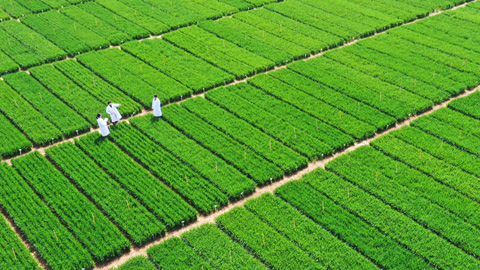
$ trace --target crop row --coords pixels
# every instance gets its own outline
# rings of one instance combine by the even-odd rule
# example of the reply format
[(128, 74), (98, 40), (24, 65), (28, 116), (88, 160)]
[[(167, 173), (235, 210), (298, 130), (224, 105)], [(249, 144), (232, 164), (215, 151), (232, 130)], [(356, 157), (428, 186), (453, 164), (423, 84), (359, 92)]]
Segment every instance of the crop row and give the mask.
[(299, 212), (293, 207), (279, 198), (267, 193), (260, 198), (247, 201), (245, 208), (253, 213), (270, 226), (285, 236), (291, 241), (311, 255), (316, 260), (328, 269), (376, 269), (377, 266), (358, 253), (352, 248), (338, 239), (329, 232), (319, 225)]
[(32, 141), (35, 146), (43, 146), (58, 140), (62, 139), (62, 134), (59, 130), (17, 93), (7, 85), (4, 81), (0, 81), (0, 111), (8, 118)]
[[(235, 45), (240, 46), (249, 51), (256, 53), (256, 54), (272, 61), (277, 65), (280, 65), (287, 62), (293, 60), (293, 56), (290, 54), (272, 46), (271, 44), (267, 44), (260, 40), (253, 38), (249, 37), (245, 34), (231, 28), (230, 26), (222, 25), (216, 21), (206, 21), (199, 24), (201, 28), (206, 30), (219, 36), (223, 39), (235, 44)], [(223, 21), (227, 19), (227, 18), (220, 20)]]
[(0, 51), (0, 74), (7, 74), (11, 72), (14, 72), (19, 70), (20, 66), (12, 60), (9, 56), (4, 53)]
[[(303, 3), (317, 9), (331, 14), (330, 16), (338, 17), (337, 21), (341, 23), (341, 19), (347, 20), (351, 22), (373, 28), (376, 32), (381, 31), (397, 25), (403, 21), (390, 15), (386, 14), (382, 14), (377, 12), (372, 15), (372, 11), (370, 14), (364, 14), (364, 10), (355, 6), (356, 3), (347, 2), (345, 3), (340, 3), (337, 1), (330, 3), (320, 2), (313, 0), (299, 0), (299, 2)], [(358, 32), (363, 31), (372, 31), (370, 30), (361, 30), (364, 28), (354, 28), (349, 25), (346, 26)], [(330, 21), (334, 21), (331, 18)]]
[(0, 114), (0, 125), (3, 129), (0, 129), (0, 158), (6, 158), (11, 157), (17, 155), (20, 151), (19, 149), (25, 153), (29, 151), (32, 147), (32, 143), (2, 114)]
[[(108, 101), (112, 101), (121, 104), (121, 108), (118, 110), (125, 116), (129, 116), (142, 110), (142, 106), (138, 103), (130, 98), (128, 94), (124, 93), (98, 76), (93, 72), (83, 66), (75, 60), (66, 60), (54, 64), (54, 67), (63, 73), (67, 77), (81, 87), (81, 89), (97, 99), (106, 106)], [(88, 118), (92, 117), (90, 112)]]
[(456, 166), (480, 178), (480, 168), (476, 161), (479, 157), (472, 154), (461, 150), (456, 147), (451, 145), (445, 141), (430, 134), (426, 133), (419, 129), (410, 127), (405, 127), (392, 133), (392, 135), (428, 153), (446, 162)]
[[(354, 54), (359, 57), (365, 59), (374, 63), (382, 68), (389, 69), (400, 73), (404, 76), (414, 77), (414, 87), (420, 88), (420, 82), (440, 89), (452, 95), (456, 95), (462, 93), (466, 88), (464, 84), (455, 81), (441, 74), (442, 73), (437, 74), (427, 70), (423, 67), (416, 66), (401, 59), (397, 59), (395, 58), (366, 47), (360, 43), (349, 47), (348, 52)], [(427, 94), (422, 94), (422, 96), (428, 97), (431, 93)], [(417, 83), (415, 86), (415, 79)], [(419, 91), (416, 88), (415, 91)]]
[(4, 76), (5, 82), (24, 98), (36, 109), (52, 123), (63, 133), (64, 137), (71, 137), (90, 130), (91, 125), (71, 108), (65, 104), (33, 78), (33, 77), (24, 72), (18, 72)]
[(208, 270), (213, 268), (204, 260), (192, 249), (188, 245), (187, 243), (178, 238), (172, 238), (165, 241), (160, 245), (153, 246), (153, 247), (147, 250), (148, 258), (155, 264), (158, 269), (172, 270), (179, 269), (192, 270), (199, 269)]
[(110, 141), (102, 139), (100, 133), (87, 135), (74, 142), (85, 152), (114, 179), (124, 188), (137, 199), (141, 202), (165, 224), (168, 229), (173, 229), (182, 225), (182, 221), (189, 223), (196, 220), (197, 212), (191, 206), (186, 203), (176, 194), (161, 182), (132, 160), (127, 154), (123, 152)]
[[(392, 85), (379, 80), (357, 70), (341, 64), (326, 57), (318, 57), (308, 61), (299, 61), (288, 66), (288, 68), (308, 77), (330, 86), (358, 100), (360, 100), (400, 120), (408, 118), (411, 114), (425, 111), (433, 105), (431, 101)], [(354, 89), (354, 86), (360, 86), (360, 89)]]
[(23, 177), (59, 218), (66, 227), (74, 234), (76, 238), (89, 252), (94, 260), (100, 263), (105, 262), (121, 254), (129, 249), (130, 243), (112, 223), (82, 194), (59, 172), (42, 156), (37, 151), (32, 154), (13, 160), (14, 167)]
[(0, 193), (0, 204), (8, 217), (11, 218), (13, 224), (28, 241), (32, 247), (45, 262), (47, 266), (56, 269), (90, 269), (95, 265), (89, 254), (64, 226), (60, 222), (51, 211), (44, 203), (15, 171), (5, 163), (0, 164), (0, 180), (1, 184)]
[(1, 216), (0, 221), (0, 268), (9, 269), (7, 268), (15, 269), (19, 269), (26, 268), (34, 270), (39, 270), (41, 269), (37, 264), (30, 253), (8, 225), (3, 216)]
[(406, 164), (426, 174), (447, 186), (468, 197), (478, 202), (480, 197), (480, 181), (477, 177), (431, 155), (414, 146), (407, 143), (390, 135), (387, 135), (375, 140), (371, 144), (372, 146), (397, 160)]
[[(181, 100), (192, 95), (192, 91), (184, 85), (177, 81), (169, 77), (142, 61), (129, 54), (116, 49), (100, 51), (99, 53), (121, 66), (133, 74), (142, 79), (156, 89), (156, 93), (163, 104), (169, 103), (175, 101)], [(146, 103), (149, 105), (152, 98), (152, 94), (144, 98)]]
[(342, 50), (333, 51), (325, 54), (328, 58), (359, 71), (380, 81), (384, 82), (396, 88), (401, 88), (414, 94), (430, 100), (435, 103), (442, 102), (450, 97), (449, 93), (435, 87), (415, 78), (415, 70), (413, 70), (411, 75), (407, 75), (387, 67), (381, 66), (373, 62), (350, 53), (350, 51), (355, 50), (355, 46), (349, 47)]
[(154, 118), (153, 114), (135, 118), (130, 121), (131, 124), (146, 135), (152, 140), (184, 162), (188, 164), (195, 170), (208, 179), (232, 200), (237, 200), (254, 192), (256, 185), (254, 181), (245, 176), (222, 159), (201, 146), (195, 141), (184, 135), (166, 122)]
[[(282, 43), (287, 44), (295, 44), (297, 49), (290, 52), (299, 56), (303, 54), (317, 53), (334, 45), (340, 40), (337, 37), (329, 36), (324, 32), (289, 18), (264, 8), (265, 9), (259, 9), (249, 12), (244, 12), (238, 13), (232, 16), (238, 21), (241, 21), (254, 27), (258, 28), (256, 38), (262, 41), (264, 40), (264, 32), (274, 37), (280, 38), (284, 40)], [(261, 38), (258, 33), (261, 29)]]
[(267, 268), (250, 254), (238, 243), (229, 238), (227, 235), (215, 226), (211, 224), (205, 224), (198, 228), (189, 231), (183, 234), (182, 238), (215, 269), (225, 269), (234, 270), (238, 269), (253, 270), (266, 270)]
[(22, 22), (39, 33), (64, 50), (71, 56), (94, 49), (105, 48), (111, 44), (107, 40), (87, 28), (83, 25), (56, 11), (50, 11), (37, 15), (30, 15), (22, 18)]
[(243, 83), (206, 93), (206, 98), (246, 121), (300, 153), (306, 156), (311, 160), (329, 155), (335, 151), (344, 147), (346, 143), (350, 144), (354, 139), (317, 119), (312, 117), (292, 106), (276, 99), (268, 95), (264, 92), (248, 84)]
[[(462, 57), (467, 59), (478, 64), (480, 62), (477, 58), (480, 52), (480, 50), (476, 45), (475, 47), (476, 42), (474, 40), (466, 39), (457, 35), (452, 35), (444, 31), (433, 29), (430, 26), (422, 24), (416, 24), (408, 27), (408, 30), (420, 34), (425, 35), (434, 40), (437, 45), (435, 46), (440, 46), (444, 48), (450, 52), (456, 49), (458, 57)], [(463, 30), (462, 25), (456, 27), (457, 31), (459, 28)], [(453, 19), (452, 23), (455, 21)]]
[(212, 103), (202, 98), (194, 98), (182, 103), (182, 107), (197, 115), (205, 121), (216, 127), (226, 134), (252, 149), (259, 154), (275, 164), (283, 170), (287, 175), (295, 172), (299, 169), (307, 166), (308, 160), (276, 140), (242, 120)]
[[(442, 108), (429, 115), (448, 124), (456, 127), (464, 132), (480, 137), (480, 120), (476, 118), (472, 117), (467, 114), (463, 114), (463, 109), (460, 113), (460, 110), (455, 110), (448, 108)], [(456, 109), (459, 108), (465, 109), (474, 113), (476, 112), (473, 108), (475, 108), (476, 104), (473, 100), (478, 99), (479, 95), (475, 92), (466, 98), (458, 99), (451, 102), (448, 106)], [(460, 107), (459, 105), (462, 104), (455, 101), (466, 101), (468, 98), (472, 103), (468, 105), (463, 103)], [(450, 106), (452, 105), (456, 105), (458, 106)]]
[(91, 14), (86, 11), (75, 5), (74, 5), (61, 9), (61, 13), (69, 17), (74, 21), (84, 26), (93, 32), (109, 41), (110, 45), (117, 45), (125, 42), (131, 39), (127, 34), (115, 28), (101, 19)]
[(301, 91), (294, 89), (290, 86), (281, 82), (270, 75), (261, 74), (247, 81), (270, 94), (275, 96), (283, 101), (293, 105), (319, 119), (358, 139), (363, 139), (371, 136), (376, 133), (377, 128), (356, 118), (339, 108), (334, 107)]
[[(478, 110), (477, 105), (480, 100), (480, 94), (478, 91), (474, 93), (465, 98), (454, 100), (448, 104), (449, 108), (459, 112), (467, 116), (480, 120), (480, 113)], [(470, 127), (474, 129), (475, 126)]]
[(101, 209), (105, 215), (111, 219), (122, 231), (126, 233), (134, 245), (138, 246), (157, 238), (165, 233), (165, 227), (160, 221), (132, 196), (127, 192), (114, 180), (110, 177), (91, 159), (72, 143), (67, 143), (47, 149), (47, 156), (67, 177)]
[(203, 90), (208, 89), (231, 82), (235, 77), (199, 58), (161, 39), (155, 39), (153, 40), (146, 40), (139, 42), (133, 41), (122, 45), (122, 49), (130, 53), (156, 68), (167, 75), (181, 82), (190, 88), (196, 93), (200, 92)]
[(480, 138), (474, 135), (464, 131), (462, 135), (462, 130), (456, 127), (435, 118), (428, 116), (417, 119), (412, 122), (412, 126), (416, 127), (445, 141), (450, 143), (455, 146), (463, 150), (471, 153), (478, 156), (480, 155)]
[(216, 36), (196, 26), (194, 27), (185, 28), (166, 34), (162, 38), (175, 44), (232, 74), (238, 79), (272, 68), (274, 64), (273, 62), (246, 50), (228, 41), (223, 40)]
[(228, 203), (228, 199), (226, 195), (204, 178), (190, 168), (180, 160), (149, 139), (139, 131), (127, 124), (120, 124), (113, 129), (110, 138), (123, 150), (130, 154), (134, 159), (138, 161), (156, 176), (162, 180), (175, 191), (185, 200), (203, 214), (207, 214), (212, 212)]
[(216, 21), (207, 21), (198, 25), (202, 28), (215, 34), (220, 37), (248, 50), (258, 55), (275, 62), (275, 65), (279, 65), (310, 54), (310, 50), (290, 41), (285, 40), (270, 33), (251, 25), (237, 19), (227, 17)]
[[(302, 181), (291, 182), (279, 188), (275, 191), (276, 195), (283, 199), (320, 225), (330, 231), (332, 234), (346, 242), (363, 255), (368, 258), (381, 268), (415, 268), (430, 269), (431, 267), (423, 259), (416, 256), (412, 252), (401, 245), (390, 236), (371, 226), (371, 224), (348, 210), (337, 204), (335, 199), (330, 198), (329, 194), (324, 193), (317, 190), (306, 183), (322, 183), (327, 181), (332, 178), (332, 174), (322, 170), (318, 170), (304, 177)], [(348, 199), (349, 191), (344, 181), (336, 177), (328, 182), (335, 181), (345, 185), (341, 190), (343, 196), (343, 200)], [(370, 204), (365, 202), (364, 208)], [(350, 200), (357, 198), (352, 196)], [(385, 217), (384, 212), (380, 216)]]
[[(12, 16), (17, 18), (27, 14), (31, 13), (31, 11), (22, 5), (19, 1), (13, 0), (12, 1), (6, 0), (1, 0), (0, 3), (0, 9), (1, 9), (5, 11)], [(41, 1), (37, 0), (36, 2), (40, 2)]]
[[(154, 18), (140, 11), (135, 8), (130, 7), (130, 3), (125, 3), (121, 1), (113, 0), (100, 0), (95, 2), (101, 5), (106, 8), (132, 22), (143, 28), (147, 29), (150, 33), (154, 35), (158, 35), (165, 32), (171, 28), (169, 26)], [(139, 1), (133, 1), (134, 3)]]
[(6, 20), (10, 19), (10, 15), (6, 12), (4, 10), (0, 9), (0, 21)]
[(243, 208), (237, 207), (216, 219), (218, 226), (229, 234), (231, 237), (244, 246), (246, 246), (249, 251), (254, 254), (266, 264), (269, 268), (280, 269), (325, 269), (306, 253), (280, 233), (263, 222), (256, 216)]
[(56, 60), (63, 59), (66, 55), (66, 53), (43, 36), (25, 25), (15, 20), (11, 20), (1, 23), (0, 25), (3, 29), (17, 39), (23, 44), (29, 48), (34, 52), (43, 58), (45, 62), (51, 62)]
[(383, 113), (382, 112), (348, 96), (334, 90), (288, 69), (282, 69), (268, 74), (278, 80), (273, 80), (281, 85), (287, 84), (312, 96), (346, 112), (362, 121), (374, 126), (378, 129), (381, 130), (387, 127), (395, 124), (396, 120), (392, 117)]
[(96, 119), (93, 117), (100, 112), (104, 112), (107, 104), (103, 102), (103, 104), (89, 93), (80, 87), (73, 81), (66, 76), (52, 65), (45, 65), (36, 67), (30, 69), (31, 75), (40, 82), (43, 86), (47, 88), (60, 99), (81, 115), (93, 126), (97, 126)]
[[(439, 76), (444, 77), (444, 80), (448, 79), (452, 82), (447, 85), (442, 85), (441, 88), (445, 87), (451, 91), (457, 88), (456, 84), (453, 82), (458, 82), (463, 86), (467, 86), (466, 88), (470, 89), (477, 85), (477, 79), (474, 74), (450, 67), (449, 65), (438, 63), (434, 58), (438, 56), (441, 57), (446, 55), (436, 50), (406, 41), (391, 35), (382, 35), (372, 39), (368, 39), (358, 43), (360, 46), (365, 47), (371, 50), (383, 53), (384, 54), (378, 54), (381, 61), (385, 63), (387, 59), (390, 66), (398, 62), (402, 65), (409, 66), (413, 69), (417, 68), (420, 74), (417, 74), (416, 77), (424, 79), (429, 78), (434, 81)], [(414, 47), (413, 51), (408, 49)]]
[[(233, 17), (260, 28), (272, 34), (295, 43), (300, 43), (309, 48), (312, 52), (316, 52), (343, 44), (344, 40), (335, 34), (329, 33), (327, 29), (321, 29), (298, 21), (270, 10), (267, 8), (253, 10), (247, 13), (244, 12), (233, 15)], [(302, 43), (304, 39), (306, 43)]]
[(146, 258), (142, 256), (138, 256), (128, 260), (128, 261), (117, 268), (114, 269), (121, 270), (155, 270), (157, 269), (153, 263)]
[[(431, 203), (431, 201), (418, 195), (418, 194), (399, 184), (394, 180), (370, 168), (361, 165), (360, 161), (352, 160), (348, 154), (342, 156), (327, 164), (326, 168), (335, 172), (347, 180), (344, 185), (333, 186), (331, 191), (327, 191), (322, 184), (319, 189), (327, 193), (338, 201), (345, 201), (345, 205), (356, 212), (384, 232), (405, 245), (418, 254), (435, 264), (444, 267), (457, 267), (465, 262), (472, 263), (472, 258), (462, 252), (478, 257), (479, 251), (474, 244), (478, 229), (440, 206)], [(356, 187), (350, 187), (348, 196), (352, 197), (352, 200), (345, 199), (345, 189), (350, 183)], [(390, 220), (395, 226), (388, 225), (385, 218)], [(364, 205), (368, 202), (370, 210), (365, 210)], [(383, 217), (378, 217), (379, 213), (383, 213)], [(396, 209), (386, 210), (392, 206)], [(336, 187), (337, 192), (333, 191)]]
[(272, 163), (260, 156), (246, 145), (243, 145), (218, 130), (178, 105), (174, 104), (164, 108), (164, 116), (165, 120), (180, 130), (188, 136), (194, 139), (203, 146), (232, 164), (241, 171), (254, 180), (260, 185), (265, 185), (270, 181), (280, 179), (283, 175), (282, 170)]
[[(420, 47), (436, 49), (437, 53), (434, 53), (441, 56), (434, 60), (450, 67), (458, 69), (463, 71), (470, 72), (478, 76), (480, 72), (478, 68), (480, 62), (478, 53), (467, 49), (435, 38), (431, 32), (429, 35), (421, 34), (413, 31), (408, 28), (398, 28), (391, 31), (390, 34), (410, 42), (418, 44), (417, 46)], [(452, 39), (456, 38), (453, 36), (448, 36)], [(410, 49), (415, 49), (415, 47), (411, 47)], [(410, 44), (408, 42), (404, 45)], [(432, 32), (436, 31), (430, 30)]]
[(43, 58), (38, 55), (29, 48), (23, 44), (14, 37), (0, 28), (0, 50), (3, 52), (16, 62), (22, 69), (26, 69), (33, 66), (39, 65), (44, 63)]
[[(375, 177), (378, 172), (380, 177), (387, 179), (393, 179), (396, 183), (405, 187), (416, 193), (418, 197), (423, 197), (440, 206), (448, 210), (472, 224), (478, 225), (480, 221), (480, 213), (475, 210), (479, 207), (477, 202), (454, 190), (433, 178), (381, 152), (370, 147), (362, 147), (350, 154), (349, 157), (353, 159), (360, 168), (365, 168), (372, 173)], [(462, 204), (462, 208), (457, 206)]]
[(87, 2), (76, 6), (91, 14), (105, 23), (107, 23), (119, 30), (127, 34), (130, 39), (139, 39), (145, 37), (149, 37), (150, 33), (148, 30), (129, 20), (120, 15), (118, 15), (110, 10), (95, 2)]

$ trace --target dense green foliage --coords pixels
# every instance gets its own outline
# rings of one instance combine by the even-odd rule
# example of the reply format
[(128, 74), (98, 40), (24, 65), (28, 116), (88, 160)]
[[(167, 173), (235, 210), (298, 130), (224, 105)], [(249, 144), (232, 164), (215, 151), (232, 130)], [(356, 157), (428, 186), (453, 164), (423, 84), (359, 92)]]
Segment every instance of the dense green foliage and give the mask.
[(0, 111), (9, 119), (32, 141), (35, 146), (44, 146), (61, 139), (62, 135), (61, 131), (58, 129), (50, 122), (28, 102), (12, 89), (3, 81), (0, 81)]
[(326, 269), (319, 264), (305, 252), (281, 234), (263, 222), (253, 214), (243, 208), (237, 207), (216, 219), (218, 226), (224, 230), (234, 239), (239, 242), (263, 261), (269, 268), (282, 269)]
[(342, 242), (329, 232), (302, 214), (286, 202), (268, 193), (257, 199), (249, 200), (245, 205), (246, 209), (252, 212), (269, 225), (282, 233), (293, 242), (306, 251), (328, 269), (376, 269), (377, 267), (349, 246)]
[(148, 249), (147, 253), (149, 258), (158, 268), (168, 270), (182, 269), (189, 270), (195, 270), (202, 269), (207, 270), (212, 268), (190, 247), (183, 241), (178, 238), (172, 238), (163, 242), (159, 245), (154, 246)]
[(18, 269), (18, 270), (26, 268), (37, 270), (41, 269), (34, 260), (33, 258), (24, 245), (22, 244), (13, 231), (2, 217), (0, 220), (0, 268), (9, 269)]
[(308, 160), (293, 151), (271, 137), (263, 133), (246, 122), (238, 118), (234, 115), (224, 110), (212, 103), (202, 98), (194, 98), (182, 103), (182, 106), (200, 117), (207, 122), (211, 124), (238, 141), (248, 146), (261, 155), (281, 168), (286, 174), (290, 174), (307, 165)]
[[(256, 89), (246, 84), (239, 84), (237, 85), (213, 91), (206, 94), (206, 98), (212, 101), (242, 119), (285, 144), (300, 153), (306, 156), (311, 160), (331, 154), (334, 150), (333, 146), (328, 145), (323, 141), (316, 138), (306, 132), (304, 128), (298, 124), (285, 123), (275, 115), (269, 113), (266, 108), (262, 108), (250, 103), (263, 100), (255, 96), (255, 100), (237, 96), (236, 93), (245, 92)], [(320, 122), (320, 127), (322, 131), (326, 129), (334, 129), (329, 126), (327, 127)], [(266, 99), (267, 105), (271, 107), (276, 104)], [(270, 141), (267, 146), (270, 148)]]
[(232, 200), (237, 200), (254, 192), (256, 186), (255, 182), (244, 175), (225, 161), (200, 145), (195, 141), (189, 138), (164, 121), (157, 119), (152, 114), (132, 119), (131, 124), (145, 134), (151, 139), (181, 160), (189, 165), (212, 182), (216, 186)]
[(264, 185), (274, 180), (280, 179), (283, 175), (282, 170), (272, 163), (263, 158), (247, 146), (242, 144), (228, 136), (222, 133), (218, 130), (193, 114), (176, 104), (164, 108), (165, 120), (173, 125), (189, 136), (193, 138), (199, 143), (232, 164), (241, 171), (254, 180), (260, 185)]
[(32, 154), (13, 160), (14, 167), (40, 196), (65, 225), (73, 232), (76, 238), (89, 252), (94, 260), (100, 263), (108, 261), (130, 249), (130, 243), (112, 223), (82, 194), (58, 171), (42, 156), (37, 152), (33, 152)]
[(139, 246), (147, 242), (162, 236), (165, 232), (165, 226), (157, 220), (153, 214), (147, 209), (100, 168), (97, 164), (72, 143), (67, 143), (47, 149), (48, 158), (83, 192), (93, 200), (97, 206), (101, 208), (103, 213), (108, 217), (127, 234), (133, 244)]
[(196, 220), (196, 211), (186, 203), (180, 197), (161, 182), (150, 174), (111, 142), (102, 138), (99, 133), (88, 135), (80, 139), (75, 141), (78, 146), (94, 159), (97, 164), (104, 168), (106, 172), (116, 180), (131, 194), (141, 202), (165, 224), (169, 230), (182, 226), (182, 222), (191, 222)]
[(71, 108), (65, 104), (50, 92), (31, 76), (23, 72), (19, 72), (4, 76), (5, 82), (11, 86), (17, 92), (61, 131), (65, 137), (71, 137), (90, 130), (91, 125)]
[(28, 152), (32, 147), (32, 143), (7, 119), (4, 115), (0, 114), (0, 125), (3, 129), (0, 129), (0, 158), (6, 158), (14, 156), (20, 153), (20, 148), (23, 153)]
[(264, 265), (247, 252), (241, 245), (231, 239), (223, 232), (212, 224), (205, 224), (198, 228), (189, 231), (183, 234), (182, 237), (187, 243), (193, 247), (195, 251), (199, 254), (213, 267), (217, 269), (229, 269), (234, 270), (238, 269), (253, 270), (263, 270), (267, 269)]
[(47, 266), (52, 268), (61, 270), (66, 269), (92, 268), (95, 264), (89, 254), (74, 237), (61, 223), (44, 203), (27, 184), (15, 170), (4, 163), (0, 163), (0, 168), (0, 205), (10, 219), (11, 218), (13, 224), (28, 241), (43, 260), (45, 260)]
[(58, 97), (61, 100), (67, 104), (78, 113), (84, 117), (92, 126), (99, 126), (95, 118), (97, 113), (104, 113), (107, 104), (99, 101), (96, 97), (92, 96), (90, 93), (79, 86), (73, 81), (52, 65), (42, 65), (44, 66), (35, 67), (30, 69), (31, 75), (41, 83), (45, 87)]
[(144, 166), (151, 172), (158, 177), (174, 190), (180, 194), (185, 200), (203, 214), (207, 214), (212, 212), (228, 203), (228, 197), (211, 183), (180, 160), (161, 147), (139, 131), (127, 124), (121, 124), (112, 129), (110, 137), (121, 149), (125, 151)]

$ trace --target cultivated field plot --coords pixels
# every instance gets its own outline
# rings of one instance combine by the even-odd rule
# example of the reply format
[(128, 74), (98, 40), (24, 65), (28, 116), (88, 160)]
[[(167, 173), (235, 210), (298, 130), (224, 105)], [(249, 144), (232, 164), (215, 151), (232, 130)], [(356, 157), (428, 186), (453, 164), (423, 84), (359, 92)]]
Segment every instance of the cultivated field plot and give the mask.
[[(480, 94), (476, 90), (480, 83), (480, 3), (457, 0), (399, 1), (335, 0), (331, 1), (303, 0), (266, 1), (260, 0), (98, 0), (94, 1), (0, 0), (0, 263), (0, 269), (402, 269), (480, 269)], [(99, 134), (95, 114), (104, 112), (108, 101), (121, 104), (122, 122), (111, 126), (108, 138)], [(150, 112), (154, 93), (161, 99), (163, 118), (157, 118)]]

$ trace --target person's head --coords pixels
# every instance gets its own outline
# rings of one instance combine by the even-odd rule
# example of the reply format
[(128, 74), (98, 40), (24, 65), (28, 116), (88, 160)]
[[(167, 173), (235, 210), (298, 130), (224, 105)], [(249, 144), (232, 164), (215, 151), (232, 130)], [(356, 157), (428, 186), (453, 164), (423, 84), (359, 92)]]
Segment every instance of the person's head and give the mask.
[(158, 98), (157, 94), (154, 94), (154, 97), (155, 99)]
[(98, 119), (102, 117), (101, 113), (98, 113), (96, 117)]
[(108, 101), (108, 105), (112, 105), (112, 102), (110, 101)]

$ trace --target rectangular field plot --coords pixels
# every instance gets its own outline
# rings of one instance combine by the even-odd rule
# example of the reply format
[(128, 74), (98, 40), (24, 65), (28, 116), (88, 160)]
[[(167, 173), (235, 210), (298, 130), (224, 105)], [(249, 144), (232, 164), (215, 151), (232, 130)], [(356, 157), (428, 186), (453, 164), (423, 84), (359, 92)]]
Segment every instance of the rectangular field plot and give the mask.
[(145, 40), (141, 42), (130, 42), (122, 45), (122, 49), (141, 59), (165, 74), (181, 82), (190, 88), (196, 93), (221, 85), (228, 83), (234, 80), (235, 76), (230, 74), (195, 56), (175, 46), (170, 43), (160, 39), (155, 39), (151, 40)]
[(178, 30), (163, 36), (164, 39), (182, 48), (230, 73), (239, 79), (273, 67), (273, 62), (246, 50), (228, 41), (223, 40), (212, 34), (198, 27), (191, 27)]

